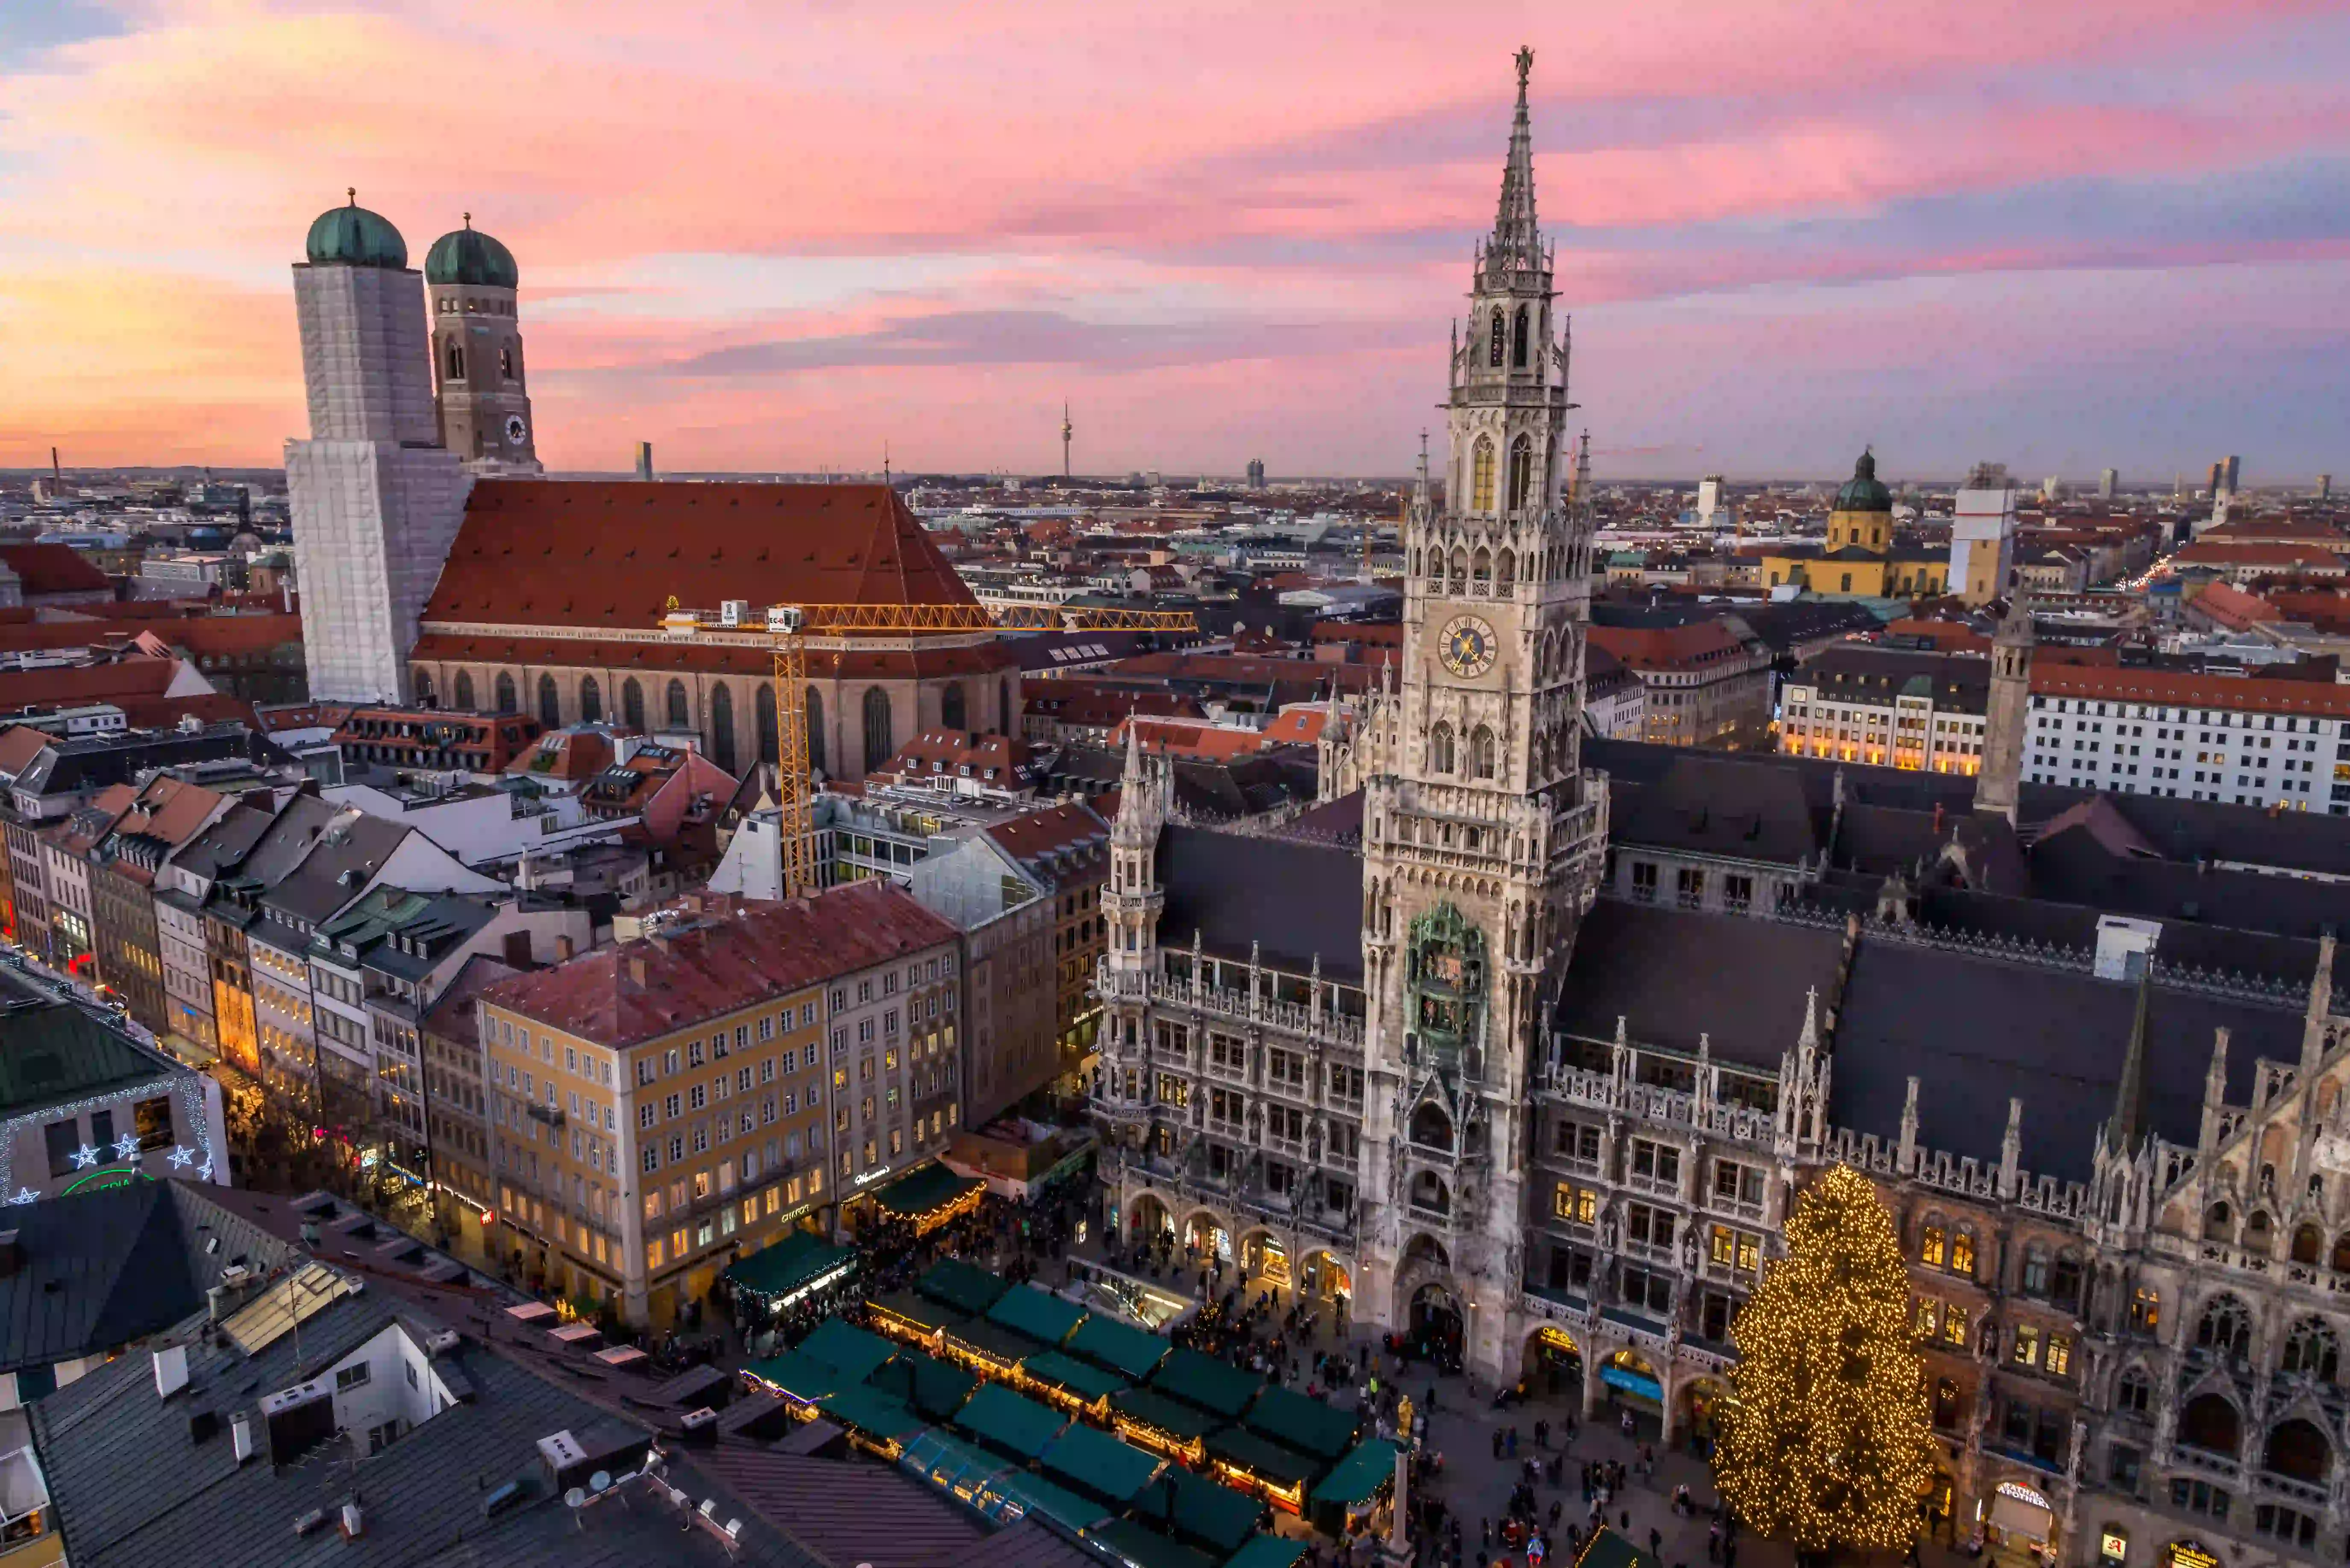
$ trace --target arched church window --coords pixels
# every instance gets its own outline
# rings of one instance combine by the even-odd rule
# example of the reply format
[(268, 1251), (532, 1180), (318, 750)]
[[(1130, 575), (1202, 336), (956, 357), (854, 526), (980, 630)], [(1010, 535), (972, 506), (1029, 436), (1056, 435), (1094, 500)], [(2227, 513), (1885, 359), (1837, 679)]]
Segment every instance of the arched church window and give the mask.
[(1512, 348), (1512, 368), (1521, 369), (1528, 368), (1530, 320), (1528, 308), (1521, 305), (1515, 317)]
[(1495, 738), (1490, 728), (1480, 724), (1472, 733), (1471, 741), (1471, 759), (1473, 776), (1481, 780), (1491, 780), (1497, 775), (1497, 747)]
[(1516, 563), (1513, 552), (1505, 548), (1499, 553), (1496, 561), (1496, 579), (1498, 590), (1504, 595), (1513, 590), (1516, 574)]
[(581, 723), (593, 723), (600, 722), (602, 714), (600, 685), (592, 675), (582, 678), (579, 692), (579, 712)]
[(722, 681), (715, 687), (711, 698), (712, 757), (720, 768), (732, 774), (736, 771), (733, 701), (730, 686)]
[(1495, 454), (1493, 443), (1490, 436), (1480, 435), (1472, 450), (1471, 476), (1472, 509), (1481, 512), (1492, 512), (1494, 504)]
[(1509, 507), (1513, 513), (1521, 513), (1526, 509), (1530, 499), (1532, 469), (1532, 452), (1530, 437), (1523, 432), (1513, 441), (1511, 448), (1508, 485)]
[(519, 706), (515, 681), (510, 672), (501, 671), (496, 678), (494, 688), (497, 712), (509, 713), (517, 711)]
[(1472, 558), (1472, 577), (1473, 590), (1482, 597), (1489, 592), (1492, 577), (1492, 560), (1490, 553), (1485, 547), (1480, 546)]
[(1451, 591), (1456, 595), (1466, 593), (1468, 576), (1468, 557), (1465, 549), (1456, 545), (1451, 558)]
[(417, 667), (411, 670), (411, 686), (419, 703), (429, 706), (434, 694), (431, 672), (423, 667)]
[(515, 349), (510, 345), (501, 348), (500, 360), (500, 372), (503, 379), (510, 381), (516, 378)]
[(552, 675), (543, 673), (537, 681), (537, 706), (540, 722), (546, 728), (551, 730), (561, 727), (561, 722), (558, 688)]
[(681, 680), (673, 679), (668, 685), (666, 699), (666, 724), (671, 729), (685, 729), (691, 726), (691, 713), (686, 688)]
[(636, 678), (630, 677), (625, 680), (621, 694), (621, 714), (624, 724), (632, 730), (642, 731), (646, 728), (644, 694), (641, 685)]
[(964, 691), (960, 683), (951, 682), (941, 691), (941, 722), (944, 727), (952, 730), (962, 730), (968, 728)]
[(475, 707), (475, 688), (470, 670), (461, 670), (456, 675), (454, 680), (454, 703), (458, 709), (470, 711)]
[(1440, 722), (1431, 727), (1429, 735), (1428, 751), (1430, 770), (1433, 773), (1451, 774), (1455, 769), (1453, 732), (1449, 724)]
[(865, 768), (868, 772), (881, 767), (894, 753), (893, 725), (889, 694), (882, 687), (876, 685), (868, 688), (861, 701)]
[(776, 764), (779, 758), (779, 737), (775, 695), (773, 687), (763, 682), (757, 690), (754, 701), (756, 731), (759, 759), (769, 765)]
[(463, 380), (465, 375), (463, 348), (461, 342), (452, 339), (447, 343), (446, 353), (447, 378), (452, 380)]
[(827, 734), (824, 720), (824, 701), (818, 691), (812, 685), (807, 691), (806, 700), (806, 735), (808, 766), (812, 772), (820, 773), (827, 768)]
[(1491, 314), (1489, 363), (1492, 368), (1501, 368), (1504, 362), (1507, 329), (1503, 312), (1497, 306)]

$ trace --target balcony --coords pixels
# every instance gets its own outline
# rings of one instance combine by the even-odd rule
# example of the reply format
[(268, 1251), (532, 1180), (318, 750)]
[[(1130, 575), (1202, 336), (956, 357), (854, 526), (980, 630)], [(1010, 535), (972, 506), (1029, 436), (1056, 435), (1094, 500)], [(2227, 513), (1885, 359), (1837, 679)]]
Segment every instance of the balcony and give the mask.
[(1622, 1185), (1633, 1191), (1678, 1200), (1680, 1196), (1680, 1188), (1678, 1177), (1667, 1178), (1627, 1173)]
[(1207, 1016), (1260, 1024), (1281, 1033), (1318, 1037), (1359, 1051), (1363, 1043), (1363, 1022), (1328, 1009), (1316, 1010), (1303, 1004), (1254, 996), (1248, 991), (1213, 988), (1191, 981), (1111, 970), (1105, 961), (1097, 971), (1094, 991), (1103, 1001), (1148, 1001), (1156, 1004), (1184, 1009)]
[(2241, 1476), (2241, 1465), (2232, 1457), (2179, 1443), (2174, 1446), (2173, 1461), (2176, 1467), (2231, 1481), (2237, 1480)]

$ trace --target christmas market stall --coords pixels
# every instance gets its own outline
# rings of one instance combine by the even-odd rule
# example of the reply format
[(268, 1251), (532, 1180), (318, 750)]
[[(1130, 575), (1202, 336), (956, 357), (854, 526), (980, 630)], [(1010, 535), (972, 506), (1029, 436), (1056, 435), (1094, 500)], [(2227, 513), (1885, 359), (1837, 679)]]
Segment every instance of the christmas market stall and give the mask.
[(1157, 1455), (1147, 1453), (1093, 1428), (1074, 1422), (1050, 1443), (1041, 1457), (1041, 1471), (1049, 1479), (1115, 1509), (1125, 1509), (1149, 1487), (1167, 1461)]
[(1237, 1491), (1186, 1469), (1170, 1465), (1136, 1501), (1128, 1516), (1172, 1538), (1222, 1558), (1243, 1549), (1250, 1540), (1271, 1522), (1270, 1510), (1263, 1499)]
[(1123, 1390), (1109, 1397), (1112, 1429), (1124, 1439), (1195, 1468), (1206, 1465), (1204, 1438), (1222, 1424), (1218, 1417), (1146, 1388)]
[(1575, 1561), (1575, 1568), (1662, 1568), (1659, 1560), (1638, 1548), (1612, 1528), (1603, 1527), (1594, 1532), (1585, 1543)]
[(846, 1282), (859, 1265), (857, 1254), (806, 1231), (794, 1231), (773, 1243), (735, 1262), (723, 1272), (737, 1299), (763, 1322), (771, 1320), (816, 1293)]
[(1021, 1366), (1021, 1384), (1024, 1389), (1072, 1415), (1105, 1424), (1109, 1420), (1108, 1397), (1128, 1386), (1125, 1378), (1055, 1351), (1045, 1351), (1027, 1358)]
[(978, 1389), (949, 1425), (1008, 1459), (1025, 1464), (1038, 1459), (1068, 1421), (1055, 1410), (993, 1383)]
[(902, 1453), (903, 1444), (922, 1432), (929, 1424), (899, 1401), (862, 1385), (838, 1390), (822, 1400), (818, 1407), (822, 1417), (844, 1428), (852, 1445), (893, 1463)]
[(946, 1258), (936, 1263), (914, 1282), (916, 1293), (965, 1317), (982, 1316), (1010, 1287), (1003, 1279), (961, 1258)]
[(1239, 1426), (1211, 1433), (1205, 1440), (1210, 1473), (1219, 1480), (1264, 1498), (1271, 1505), (1295, 1515), (1303, 1515), (1307, 1488), (1331, 1467)]
[(868, 1299), (868, 1319), (875, 1329), (896, 1339), (934, 1352), (939, 1348), (942, 1331), (965, 1322), (965, 1315), (911, 1291), (900, 1291)]
[(1295, 1568), (1305, 1557), (1308, 1542), (1291, 1537), (1265, 1534), (1254, 1538), (1226, 1562), (1223, 1568)]
[(872, 1200), (880, 1210), (910, 1225), (917, 1236), (925, 1235), (978, 1209), (986, 1189), (983, 1180), (959, 1175), (941, 1164), (931, 1162), (873, 1192)]
[(1087, 1316), (1085, 1310), (1034, 1284), (1022, 1284), (1005, 1291), (989, 1308), (986, 1315), (991, 1321), (1023, 1334), (1046, 1348), (1061, 1346)]
[(940, 1349), (943, 1355), (964, 1366), (981, 1376), (997, 1381), (1018, 1382), (1023, 1365), (1031, 1357), (1043, 1353), (1045, 1347), (1031, 1338), (983, 1317), (962, 1324), (942, 1334)]
[(963, 1405), (978, 1384), (971, 1373), (915, 1348), (901, 1352), (870, 1376), (869, 1385), (881, 1392), (902, 1400), (920, 1415), (932, 1421), (947, 1421)]
[(1349, 1451), (1313, 1490), (1311, 1523), (1322, 1533), (1343, 1538), (1364, 1525), (1377, 1507), (1392, 1490), (1398, 1449), (1391, 1443), (1377, 1438), (1367, 1439)]
[(1120, 1520), (1110, 1522), (1087, 1532), (1087, 1539), (1108, 1555), (1109, 1560), (1127, 1568), (1220, 1568), (1216, 1557), (1180, 1544), (1131, 1521)]
[(1139, 1384), (1148, 1379), (1172, 1348), (1169, 1341), (1157, 1334), (1126, 1324), (1100, 1313), (1093, 1313), (1081, 1323), (1063, 1348), (1076, 1356), (1122, 1375), (1128, 1382)]
[(1153, 1375), (1149, 1385), (1152, 1389), (1228, 1421), (1239, 1419), (1263, 1385), (1263, 1379), (1192, 1348), (1173, 1348)]
[(1246, 1428), (1297, 1452), (1326, 1463), (1335, 1463), (1353, 1447), (1361, 1424), (1357, 1416), (1288, 1387), (1269, 1386), (1249, 1408), (1242, 1423)]

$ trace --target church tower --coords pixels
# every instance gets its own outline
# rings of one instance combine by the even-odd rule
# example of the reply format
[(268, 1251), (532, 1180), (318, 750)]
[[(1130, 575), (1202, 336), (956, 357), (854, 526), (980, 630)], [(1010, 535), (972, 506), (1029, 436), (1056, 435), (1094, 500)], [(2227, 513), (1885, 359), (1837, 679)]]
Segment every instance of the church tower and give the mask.
[(2030, 720), (2029, 680), (2036, 639), (2035, 625), (2021, 584), (2010, 587), (2010, 605), (1994, 638), (1991, 680), (1987, 701), (1982, 763), (1975, 780), (1974, 810), (2002, 816), (2012, 826), (2016, 825)]
[(1450, 449), (1442, 510), (1418, 496), (1407, 515), (1403, 665), (1391, 741), (1367, 771), (1365, 833), (1365, 963), (1369, 999), (1357, 1315), (1405, 1329), (1425, 1321), (1462, 1330), (1464, 1358), (1485, 1377), (1515, 1365), (1531, 1082), (1538, 1070), (1551, 993), (1597, 882), (1606, 840), (1606, 787), (1580, 771), (1582, 690), (1593, 526), (1583, 471), (1567, 483), (1568, 327), (1555, 312), (1553, 261), (1536, 223), (1527, 91), (1533, 52), (1519, 51), (1516, 108), (1494, 229), (1475, 254), (1468, 332), (1455, 331), (1447, 406)]
[(518, 319), (518, 270), (510, 251), (494, 237), (473, 229), (467, 213), (462, 228), (441, 236), (427, 253), (424, 271), (430, 311), (434, 394), (442, 442), (474, 473), (485, 475), (536, 475), (544, 472), (537, 459)]
[(416, 641), (419, 618), (456, 536), (471, 480), (442, 442), (432, 396), (422, 277), (408, 265), (404, 240), (385, 218), (356, 205), (354, 191), (347, 206), (330, 209), (313, 223), (293, 275), (310, 426), (309, 439), (286, 442), (286, 462), (310, 699), (314, 701), (404, 703), (412, 697), (406, 655)]

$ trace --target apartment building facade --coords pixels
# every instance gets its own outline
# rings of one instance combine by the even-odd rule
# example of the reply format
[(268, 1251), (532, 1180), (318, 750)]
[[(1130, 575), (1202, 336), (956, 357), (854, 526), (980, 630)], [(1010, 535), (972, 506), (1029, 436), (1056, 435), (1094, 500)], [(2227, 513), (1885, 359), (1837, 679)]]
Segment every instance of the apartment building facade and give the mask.
[(2023, 775), (2028, 782), (2303, 812), (2350, 815), (2350, 686), (2306, 680), (2228, 677), (2140, 668), (2059, 664), (2041, 660), (2033, 667)]
[(1981, 771), (1991, 667), (1988, 658), (1841, 643), (1831, 648), (1789, 680), (1783, 689), (1778, 748), (1782, 753), (1911, 770), (1971, 774)]

